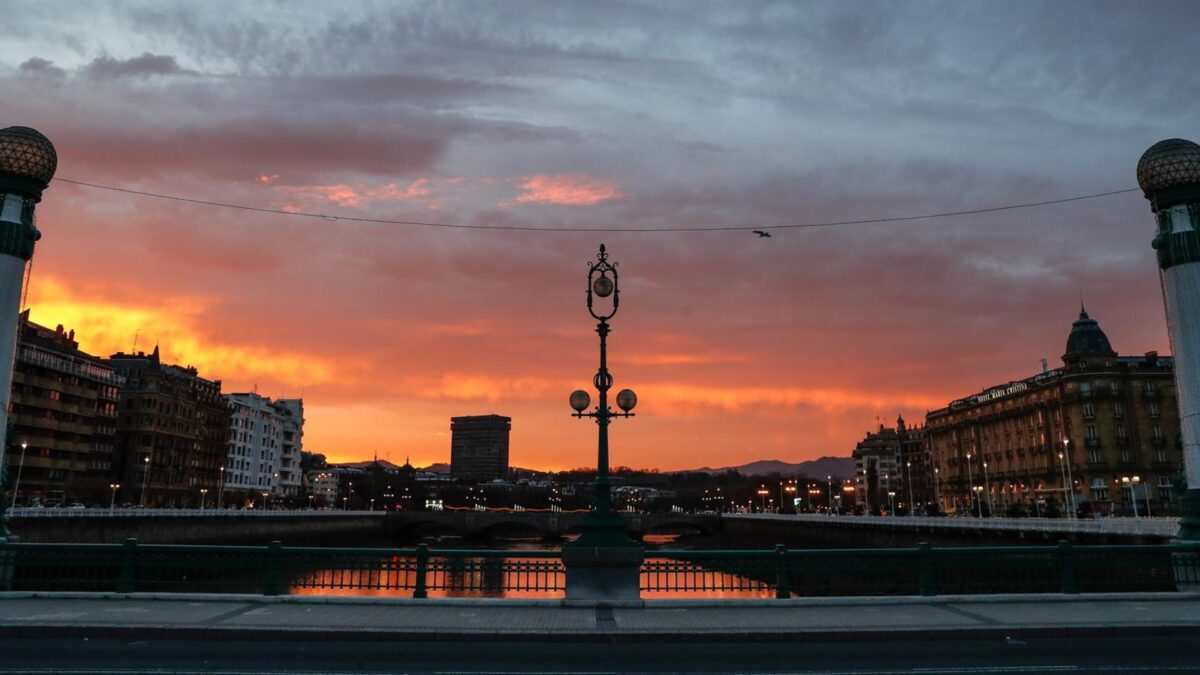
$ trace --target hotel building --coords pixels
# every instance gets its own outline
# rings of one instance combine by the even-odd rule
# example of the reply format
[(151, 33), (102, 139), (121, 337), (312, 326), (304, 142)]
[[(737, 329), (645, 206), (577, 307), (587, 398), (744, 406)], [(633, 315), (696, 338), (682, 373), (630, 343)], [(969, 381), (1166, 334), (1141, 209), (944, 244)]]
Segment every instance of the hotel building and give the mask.
[(937, 475), (942, 507), (949, 511), (1002, 514), (1010, 510), (1021, 510), (1030, 515), (1044, 514), (1045, 509), (1089, 502), (1095, 511), (1133, 512), (1135, 494), (1139, 513), (1152, 515), (1179, 508), (1171, 487), (1182, 468), (1182, 454), (1176, 439), (1179, 427), (1172, 359), (1153, 352), (1140, 356), (1118, 356), (1098, 323), (1082, 310), (1072, 326), (1060, 367), (1019, 380), (996, 385), (927, 413), (926, 426), (931, 458)]

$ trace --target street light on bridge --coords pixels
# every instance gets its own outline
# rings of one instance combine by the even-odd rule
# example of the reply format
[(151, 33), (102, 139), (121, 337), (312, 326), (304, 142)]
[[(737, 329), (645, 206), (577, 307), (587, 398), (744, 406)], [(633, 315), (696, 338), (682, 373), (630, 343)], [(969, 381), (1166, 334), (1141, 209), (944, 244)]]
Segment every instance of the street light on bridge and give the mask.
[[(569, 401), (574, 417), (595, 419), (598, 427), (598, 455), (594, 502), (591, 510), (584, 520), (581, 535), (575, 543), (579, 546), (627, 546), (636, 544), (625, 535), (623, 522), (613, 509), (609, 468), (608, 426), (613, 418), (634, 416), (633, 410), (638, 402), (635, 392), (629, 388), (617, 392), (616, 402), (621, 412), (615, 412), (608, 406), (608, 393), (613, 384), (613, 378), (607, 367), (607, 336), (610, 332), (609, 321), (619, 309), (619, 277), (616, 263), (609, 262), (605, 246), (601, 243), (596, 262), (588, 262), (587, 308), (592, 317), (598, 321), (596, 331), (599, 336), (599, 368), (592, 381), (599, 394), (597, 408), (585, 413), (591, 402), (590, 395), (585, 390), (576, 390), (570, 394)], [(607, 310), (600, 309), (594, 301), (597, 297), (603, 299), (612, 297)]]

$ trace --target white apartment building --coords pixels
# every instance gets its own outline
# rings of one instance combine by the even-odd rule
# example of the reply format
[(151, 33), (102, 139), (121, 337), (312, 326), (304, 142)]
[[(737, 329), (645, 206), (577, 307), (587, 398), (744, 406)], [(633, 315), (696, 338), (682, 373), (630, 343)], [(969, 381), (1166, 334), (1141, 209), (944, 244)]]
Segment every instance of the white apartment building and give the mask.
[(273, 496), (295, 496), (299, 494), (302, 481), (300, 469), (303, 429), (303, 404), (301, 399), (283, 399), (274, 402), (256, 393), (233, 393), (225, 396), (233, 409), (229, 439), (229, 448), (226, 475), (226, 490), (243, 490), (253, 493), (269, 492)]

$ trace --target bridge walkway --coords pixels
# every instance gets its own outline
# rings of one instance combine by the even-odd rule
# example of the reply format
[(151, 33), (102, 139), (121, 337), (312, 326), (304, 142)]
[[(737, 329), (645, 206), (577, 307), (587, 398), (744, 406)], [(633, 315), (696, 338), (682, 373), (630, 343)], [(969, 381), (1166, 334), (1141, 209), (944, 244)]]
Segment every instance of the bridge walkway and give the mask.
[(755, 600), (655, 600), (619, 605), (572, 604), (563, 600), (473, 599), (413, 599), (362, 597), (189, 595), (0, 593), (0, 639), (65, 638), (70, 637), (211, 640), (407, 640), (522, 641), (550, 636), (571, 641), (630, 642), (726, 639), (773, 641), (815, 641), (916, 640), (1135, 635), (1200, 635), (1200, 593), (969, 596)]

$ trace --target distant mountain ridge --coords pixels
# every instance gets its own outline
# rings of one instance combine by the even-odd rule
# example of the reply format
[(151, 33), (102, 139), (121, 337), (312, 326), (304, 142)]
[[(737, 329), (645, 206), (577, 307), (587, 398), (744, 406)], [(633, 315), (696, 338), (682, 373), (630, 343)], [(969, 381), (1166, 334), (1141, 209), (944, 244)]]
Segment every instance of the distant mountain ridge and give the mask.
[(827, 456), (818, 459), (797, 463), (790, 463), (777, 460), (760, 460), (741, 465), (716, 468), (706, 467), (690, 470), (695, 472), (716, 473), (735, 470), (744, 475), (756, 476), (775, 473), (804, 475), (814, 478), (829, 476), (840, 479), (852, 478), (854, 474), (854, 463), (852, 458)]

